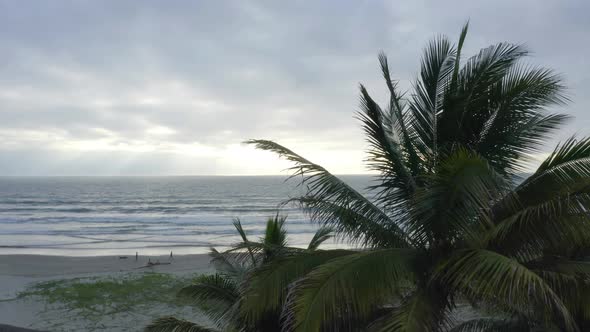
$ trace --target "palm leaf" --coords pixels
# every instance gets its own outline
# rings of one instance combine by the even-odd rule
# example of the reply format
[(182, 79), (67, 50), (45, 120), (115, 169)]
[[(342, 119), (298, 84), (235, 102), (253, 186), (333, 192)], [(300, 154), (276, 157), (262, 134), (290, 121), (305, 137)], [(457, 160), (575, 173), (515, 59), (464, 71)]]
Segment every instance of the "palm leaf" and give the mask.
[[(248, 243), (250, 242), (247, 237), (247, 235), (241, 224), (241, 220), (239, 218), (235, 218), (233, 224), (242, 239), (243, 243)], [(252, 251), (248, 247), (248, 252), (253, 266), (256, 266), (256, 260), (254, 255)]]
[(542, 278), (519, 263), (515, 260), (491, 251), (479, 249), (465, 249), (456, 251), (448, 261), (440, 265), (432, 279), (447, 285), (452, 289), (466, 294), (471, 298), (478, 298), (484, 300), (498, 301), (517, 312), (532, 317), (539, 315), (538, 309), (545, 311), (545, 319), (552, 317), (561, 323), (566, 331), (578, 331), (577, 325), (568, 309), (558, 295)]
[[(373, 222), (366, 216), (373, 217), (373, 211), (366, 211), (374, 207), (369, 205), (363, 209), (359, 206), (351, 207), (312, 197), (305, 196), (289, 200), (289, 202), (296, 203), (310, 216), (312, 220), (326, 227), (331, 227), (340, 235), (345, 235), (347, 240), (352, 244), (359, 243), (364, 246), (377, 247), (407, 247), (409, 242), (415, 245), (410, 238), (405, 239), (401, 238), (399, 226), (391, 220), (382, 222)], [(379, 218), (386, 218), (385, 214), (382, 211)], [(401, 213), (398, 211), (398, 217), (400, 217)]]
[(447, 317), (449, 303), (445, 295), (435, 289), (424, 286), (405, 297), (400, 305), (396, 307), (389, 313), (376, 320), (370, 325), (369, 330), (383, 332), (389, 331), (404, 332), (426, 332), (444, 330), (444, 328), (450, 326), (451, 322)]
[(261, 240), (261, 243), (264, 244), (264, 250), (263, 250), (265, 262), (272, 259), (280, 254), (287, 246), (287, 234), (284, 225), (286, 218), (278, 215), (274, 217), (268, 219), (266, 227), (264, 236)]
[(539, 167), (536, 172), (515, 188), (512, 194), (497, 202), (494, 207), (494, 218), (496, 222), (500, 222), (510, 217), (529, 207), (537, 205), (578, 193), (586, 193), (590, 188), (590, 137), (579, 140), (572, 137), (556, 148), (553, 152)]
[(558, 114), (542, 115), (541, 111), (545, 108), (552, 105), (563, 105), (567, 99), (563, 93), (564, 89), (560, 76), (545, 68), (531, 68), (527, 66), (517, 65), (511, 67), (501, 81), (489, 89), (486, 104), (487, 114), (482, 114), (481, 119), (478, 123), (472, 122), (473, 130), (478, 136), (476, 145), (479, 152), (497, 167), (498, 171), (519, 171), (522, 167), (522, 161), (530, 154), (537, 153), (539, 148), (546, 140), (568, 117)]
[(395, 136), (399, 137), (400, 144), (403, 146), (403, 149), (408, 156), (408, 165), (413, 176), (419, 175), (421, 166), (419, 157), (412, 143), (412, 138), (410, 135), (406, 122), (409, 122), (404, 111), (405, 106), (403, 105), (402, 96), (397, 90), (397, 82), (392, 81), (388, 61), (386, 55), (382, 52), (378, 56), (383, 76), (390, 93), (389, 110), (389, 114), (388, 121), (384, 122), (384, 126), (390, 133), (396, 143)]
[(578, 141), (575, 137), (571, 137), (560, 146), (558, 146), (550, 156), (540, 165), (535, 173), (536, 176), (550, 172), (554, 172), (563, 168), (564, 166), (569, 165), (573, 162), (582, 160), (586, 160), (590, 158), (590, 138), (584, 138)]
[[(540, 165), (535, 173), (528, 178), (515, 190), (518, 195), (521, 202), (525, 205), (536, 202), (548, 197), (574, 193), (587, 188), (590, 186), (590, 137), (584, 138), (579, 140), (572, 136), (562, 144), (556, 147), (552, 154)], [(538, 195), (541, 193), (546, 193), (543, 195)], [(539, 191), (543, 188), (542, 192)]]
[(529, 53), (521, 46), (505, 43), (500, 43), (481, 50), (477, 55), (470, 58), (459, 72), (456, 89), (448, 91), (445, 98), (444, 112), (440, 114), (438, 136), (443, 149), (448, 150), (455, 144), (472, 144), (478, 140), (481, 129), (491, 114), (490, 105), (490, 88), (501, 81), (520, 58)]
[[(395, 226), (394, 222), (381, 210), (361, 194), (322, 167), (307, 160), (288, 149), (274, 142), (263, 140), (250, 140), (245, 143), (253, 144), (260, 149), (275, 152), (280, 156), (292, 162), (296, 165), (290, 169), (294, 171), (290, 178), (302, 176), (302, 184), (306, 185), (308, 193), (305, 197), (312, 198), (312, 202), (330, 202), (326, 210), (322, 210), (326, 205), (313, 205), (308, 208), (315, 210), (313, 215), (323, 217), (322, 221), (327, 225), (331, 224), (338, 226), (340, 220), (333, 206), (341, 206), (341, 212), (352, 212), (363, 217), (363, 219), (356, 219), (354, 224), (349, 223), (346, 228), (337, 228), (336, 231), (346, 231), (345, 235), (350, 236), (352, 240), (361, 238), (366, 244), (371, 244), (374, 239), (378, 241), (383, 238), (383, 234), (376, 234), (369, 231), (373, 229), (390, 230), (387, 236), (390, 241), (395, 242), (396, 246), (403, 247), (409, 246), (407, 239), (403, 231)], [(306, 199), (299, 202), (304, 205), (311, 200)], [(386, 229), (383, 225), (388, 225)]]
[(432, 41), (425, 49), (421, 65), (420, 78), (415, 85), (415, 93), (409, 103), (409, 108), (412, 115), (412, 128), (416, 135), (416, 138), (429, 150), (422, 152), (429, 153), (428, 160), (430, 168), (435, 165), (438, 152), (438, 130), (439, 126), (438, 121), (439, 113), (443, 107), (443, 98), (450, 80), (450, 76), (452, 73), (456, 52), (448, 39), (444, 36), (440, 36)]
[(308, 245), (307, 250), (312, 251), (316, 250), (322, 243), (331, 238), (332, 238), (333, 228), (329, 227), (320, 227), (314, 234), (313, 238), (310, 241)]
[(500, 120), (500, 113), (495, 113), (488, 118), (487, 122), (480, 131), (480, 137), (475, 139), (480, 141), (474, 145), (499, 173), (510, 175), (516, 172), (522, 172), (527, 170), (527, 163), (530, 159), (531, 155), (539, 152), (538, 148), (547, 140), (554, 131), (562, 125), (570, 117), (560, 114), (553, 114), (543, 115), (539, 114), (524, 116), (506, 116)]
[(460, 35), (457, 46), (456, 54), (453, 67), (453, 74), (450, 89), (451, 91), (455, 91), (457, 84), (460, 67), (461, 54), (462, 50), (467, 34), (469, 26), (469, 20), (463, 26)]
[(530, 261), (523, 264), (528, 268), (536, 273), (540, 276), (559, 294), (564, 298), (570, 308), (575, 307), (569, 302), (576, 302), (576, 305), (587, 301), (585, 297), (590, 289), (590, 262), (586, 261), (577, 261), (562, 257), (543, 257), (542, 259), (534, 261)]
[(447, 332), (533, 332), (527, 322), (523, 320), (513, 319), (482, 318), (479, 318), (464, 322), (454, 327)]
[(497, 225), (494, 231), (488, 236), (496, 248), (503, 248), (505, 252), (514, 254), (517, 248), (525, 248), (525, 254), (543, 251), (550, 245), (554, 248), (558, 245), (562, 249), (568, 249), (562, 245), (572, 248), (577, 245), (586, 246), (590, 237), (590, 220), (588, 216), (590, 201), (590, 139), (577, 140), (572, 138), (556, 148), (554, 152), (544, 161), (536, 172), (517, 187), (513, 193), (497, 203), (493, 208), (494, 221)]
[(214, 301), (223, 302), (229, 305), (233, 304), (239, 296), (237, 286), (234, 281), (219, 274), (215, 274), (211, 275), (203, 275), (197, 278), (194, 283), (181, 289), (178, 293), (178, 295), (188, 298), (198, 303), (209, 301)]
[(390, 135), (384, 122), (385, 117), (382, 110), (370, 96), (364, 86), (361, 85), (361, 106), (362, 112), (357, 115), (362, 123), (370, 146), (368, 162), (371, 169), (379, 171), (383, 183), (389, 184), (382, 186), (382, 195), (386, 195), (391, 191), (401, 191), (405, 193), (407, 200), (415, 188), (416, 184), (409, 168), (407, 167), (404, 155), (403, 147)]
[(209, 256), (212, 258), (210, 262), (220, 274), (226, 275), (234, 279), (239, 279), (247, 271), (247, 267), (238, 260), (236, 260), (236, 255), (229, 255), (226, 253), (222, 253), (218, 251), (214, 248), (210, 248)]
[(289, 294), (284, 315), (287, 326), (296, 331), (320, 331), (325, 323), (334, 320), (341, 321), (349, 319), (362, 319), (370, 316), (372, 312), (380, 306), (392, 300), (395, 294), (400, 291), (400, 286), (407, 286), (409, 281), (414, 279), (413, 265), (418, 253), (412, 249), (384, 249), (357, 253), (329, 261), (315, 268), (302, 279), (296, 282)]
[(590, 202), (590, 194), (579, 194), (570, 196), (560, 197), (534, 206), (530, 206), (499, 222), (487, 235), (487, 242), (489, 247), (506, 254), (526, 261), (545, 254), (550, 250), (567, 254), (569, 248), (574, 248), (588, 244), (590, 237), (590, 216), (588, 216), (586, 207)]
[(247, 280), (244, 286), (244, 291), (241, 306), (241, 312), (243, 317), (250, 323), (254, 323), (263, 317), (266, 313), (276, 311), (280, 309), (287, 294), (287, 290), (290, 284), (297, 279), (305, 275), (315, 267), (326, 262), (339, 257), (352, 254), (352, 251), (344, 250), (335, 250), (325, 251), (317, 250), (319, 251), (306, 252), (290, 257), (282, 257), (275, 260), (256, 269)]
[(186, 286), (179, 290), (178, 296), (191, 300), (194, 303), (215, 323), (218, 328), (226, 328), (236, 320), (236, 305), (239, 301), (240, 295), (235, 281), (229, 278), (219, 274), (205, 275), (199, 276), (191, 285)]
[(143, 330), (146, 332), (219, 332), (218, 330), (196, 324), (185, 320), (181, 320), (173, 317), (164, 317), (156, 320), (149, 325)]
[(506, 186), (504, 179), (491, 168), (487, 161), (474, 153), (460, 148), (450, 156), (443, 160), (437, 168), (436, 174), (429, 176), (429, 187), (424, 188), (417, 193), (414, 199), (412, 219), (408, 229), (414, 238), (432, 245), (436, 242), (450, 243), (457, 240), (465, 240), (479, 242), (486, 230), (492, 228), (493, 224), (490, 219), (491, 202), (500, 197), (505, 190)]

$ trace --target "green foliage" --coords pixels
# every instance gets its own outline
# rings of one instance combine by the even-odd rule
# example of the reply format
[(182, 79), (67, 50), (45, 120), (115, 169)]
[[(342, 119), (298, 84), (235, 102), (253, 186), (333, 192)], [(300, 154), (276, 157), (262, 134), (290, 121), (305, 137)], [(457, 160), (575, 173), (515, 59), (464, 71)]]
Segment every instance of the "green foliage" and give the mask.
[(471, 298), (499, 302), (516, 313), (532, 316), (538, 315), (541, 310), (545, 311), (543, 317), (549, 321), (553, 314), (557, 320), (562, 322), (568, 331), (577, 329), (574, 320), (561, 298), (538, 274), (512, 259), (488, 250), (465, 249), (455, 251), (453, 255), (437, 269), (433, 278), (446, 285), (452, 291), (458, 291)]
[[(212, 263), (218, 272), (212, 275), (203, 275), (195, 279), (192, 284), (184, 287), (178, 291), (179, 297), (187, 299), (204, 311), (213, 323), (214, 328), (171, 317), (165, 317), (155, 320), (145, 328), (145, 332), (161, 332), (242, 331), (276, 331), (280, 324), (280, 309), (287, 293), (286, 286), (297, 277), (308, 271), (311, 267), (319, 264), (315, 259), (325, 253), (331, 258), (341, 255), (339, 251), (317, 251), (318, 247), (332, 236), (330, 228), (322, 227), (317, 230), (309, 244), (307, 249), (288, 247), (288, 235), (285, 228), (286, 217), (277, 214), (268, 219), (264, 234), (257, 242), (250, 240), (239, 219), (234, 219), (234, 226), (242, 240), (223, 253), (212, 248), (210, 254)], [(305, 260), (303, 273), (299, 264), (292, 264), (295, 268), (294, 275), (283, 273), (288, 264), (281, 264), (280, 275), (281, 279), (277, 280), (271, 268), (275, 262), (288, 260), (295, 262), (301, 258)], [(257, 294), (253, 297), (251, 292), (245, 291), (253, 287), (262, 290), (267, 289), (272, 291), (279, 290), (278, 293)], [(263, 304), (262, 311), (243, 312), (244, 303), (248, 303), (248, 308), (253, 308), (258, 304)], [(260, 272), (255, 279), (251, 276), (254, 272)], [(285, 287), (275, 287), (281, 282)], [(266, 288), (271, 282), (274, 287)], [(267, 271), (266, 277), (263, 271)]]
[(40, 330), (55, 331), (106, 331), (127, 329), (131, 320), (140, 326), (149, 322), (151, 316), (167, 311), (176, 315), (188, 317), (193, 316), (202, 317), (201, 310), (191, 308), (189, 302), (175, 296), (181, 288), (192, 280), (193, 276), (179, 276), (163, 273), (140, 272), (136, 273), (123, 273), (112, 275), (53, 280), (32, 284), (19, 293), (17, 301), (31, 301), (42, 306), (37, 315), (38, 324), (34, 327)]
[(194, 283), (179, 290), (178, 295), (200, 302), (212, 300), (219, 301), (230, 304), (236, 301), (238, 296), (237, 285), (230, 279), (228, 279), (219, 274), (215, 274), (211, 275), (202, 275), (195, 279)]
[(384, 245), (405, 246), (409, 245), (403, 233), (384, 211), (378, 208), (375, 204), (337, 177), (331, 174), (322, 167), (309, 161), (290, 150), (274, 142), (263, 140), (249, 140), (247, 144), (254, 144), (257, 148), (274, 152), (297, 165), (292, 168), (294, 172), (291, 178), (303, 177), (302, 184), (308, 188), (309, 195), (290, 200), (299, 204), (310, 212), (312, 219), (325, 226), (332, 226), (339, 232), (345, 235), (351, 240), (367, 245)]
[(336, 258), (352, 254), (352, 251), (344, 250), (329, 250), (303, 253), (289, 257), (283, 257), (267, 264), (254, 271), (247, 281), (243, 296), (241, 309), (243, 315), (246, 320), (252, 323), (262, 319), (263, 316), (269, 312), (280, 310), (286, 298), (289, 285), (296, 280), (304, 276), (308, 273), (315, 267)]
[(489, 319), (476, 319), (465, 322), (458, 325), (451, 329), (449, 332), (529, 332), (533, 331), (526, 321), (515, 319)]
[[(279, 144), (268, 140), (248, 140), (257, 148), (273, 152), (293, 163), (293, 174), (307, 190), (303, 196), (289, 201), (299, 204), (318, 224), (332, 227), (339, 236), (361, 247), (361, 252), (329, 251), (284, 258), (262, 266), (249, 274), (240, 310), (248, 323), (263, 319), (265, 312), (282, 310), (282, 329), (304, 331), (355, 331), (369, 323), (372, 331), (445, 331), (455, 326), (454, 331), (541, 330), (579, 331), (590, 326), (590, 272), (587, 261), (590, 252), (590, 138), (570, 138), (556, 148), (532, 175), (517, 185), (513, 177), (530, 166), (530, 156), (541, 152), (544, 144), (567, 119), (566, 115), (548, 112), (549, 107), (564, 105), (568, 100), (561, 77), (550, 70), (522, 64), (529, 52), (524, 46), (504, 42), (489, 46), (470, 58), (461, 59), (468, 28), (466, 23), (455, 46), (446, 36), (437, 37), (425, 48), (419, 75), (410, 93), (399, 92), (385, 54), (379, 54), (379, 61), (389, 96), (387, 105), (380, 108), (364, 86), (360, 85), (360, 111), (358, 115), (368, 143), (368, 167), (378, 174), (366, 197), (323, 168)], [(452, 315), (458, 299), (497, 314), (497, 318), (457, 324)]]
[(307, 248), (308, 251), (312, 251), (317, 250), (322, 243), (328, 240), (333, 237), (333, 234), (334, 230), (330, 227), (320, 227), (316, 232), (310, 241)]
[(62, 280), (55, 280), (43, 282), (34, 285), (19, 294), (19, 297), (25, 297), (36, 296), (42, 298), (46, 303), (62, 305), (67, 309), (75, 311), (79, 314), (90, 318), (94, 317), (98, 319), (102, 316), (117, 312), (129, 310), (139, 303), (143, 304), (152, 303), (160, 303), (181, 304), (174, 295), (187, 280), (167, 274), (153, 273), (145, 273), (140, 275), (130, 274), (119, 277), (106, 277), (78, 278)]
[(152, 323), (146, 327), (144, 331), (149, 332), (218, 332), (218, 330), (205, 327), (199, 325), (186, 320), (182, 320), (172, 317), (164, 317), (156, 320)]
[[(461, 59), (469, 24), (462, 28), (457, 44), (441, 35), (428, 44), (421, 59), (419, 75), (409, 93), (400, 92), (385, 54), (379, 54), (379, 64), (389, 95), (386, 107), (379, 106), (364, 86), (360, 85), (360, 110), (357, 116), (366, 135), (368, 168), (379, 173), (365, 196), (321, 166), (270, 140), (250, 140), (245, 143), (275, 153), (293, 163), (291, 178), (301, 179), (305, 194), (285, 202), (299, 204), (320, 227), (307, 249), (289, 247), (282, 217), (269, 218), (264, 236), (256, 241), (249, 239), (239, 220), (233, 222), (242, 241), (223, 253), (211, 250), (218, 274), (201, 278), (180, 292), (212, 309), (208, 310), (218, 330), (267, 331), (456, 331), (580, 331), (590, 326), (590, 249), (590, 138), (572, 138), (559, 145), (528, 179), (517, 185), (513, 176), (529, 167), (532, 155), (539, 153), (549, 138), (569, 117), (548, 111), (549, 107), (564, 105), (568, 100), (561, 77), (548, 69), (522, 64), (529, 52), (524, 46), (503, 42), (482, 49), (472, 57)], [(459, 301), (469, 303), (493, 317), (458, 323), (453, 315)], [(201, 326), (167, 317), (155, 323), (161, 331), (201, 331)], [(331, 230), (360, 250), (318, 250), (319, 245), (331, 236)]]
[(286, 320), (290, 323), (293, 330), (300, 331), (307, 331), (320, 330), (327, 322), (349, 320), (346, 314), (347, 310), (357, 313), (354, 319), (366, 319), (377, 309), (379, 304), (388, 304), (393, 296), (402, 292), (404, 287), (408, 287), (415, 277), (412, 265), (417, 255), (416, 251), (409, 249), (387, 249), (362, 252), (344, 256), (340, 258), (332, 259), (314, 268), (294, 284), (289, 296), (286, 307), (288, 313)]

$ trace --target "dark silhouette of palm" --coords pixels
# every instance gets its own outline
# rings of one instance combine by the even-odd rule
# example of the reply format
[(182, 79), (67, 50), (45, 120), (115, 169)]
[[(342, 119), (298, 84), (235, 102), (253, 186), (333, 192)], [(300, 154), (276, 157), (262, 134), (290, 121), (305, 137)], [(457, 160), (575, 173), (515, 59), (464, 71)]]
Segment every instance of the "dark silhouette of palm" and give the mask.
[[(525, 64), (521, 61), (529, 52), (521, 45), (501, 43), (483, 49), (473, 57), (463, 60), (460, 53), (468, 31), (465, 25), (456, 46), (443, 36), (436, 38), (425, 48), (419, 76), (408, 95), (399, 92), (384, 54), (379, 56), (382, 72), (390, 94), (388, 104), (381, 109), (361, 84), (361, 111), (358, 115), (370, 144), (368, 166), (379, 174), (369, 199), (323, 168), (279, 144), (265, 140), (247, 141), (260, 149), (272, 151), (294, 163), (293, 176), (299, 178), (308, 189), (305, 195), (292, 201), (300, 204), (321, 225), (334, 227), (338, 233), (364, 249), (355, 251), (328, 250), (289, 257), (264, 264), (253, 273), (242, 296), (239, 311), (246, 323), (254, 323), (270, 311), (282, 310), (282, 329), (289, 331), (442, 331), (503, 331), (518, 330), (575, 331), (584, 329), (590, 317), (590, 264), (584, 260), (590, 246), (590, 138), (571, 138), (562, 143), (544, 160), (533, 174), (523, 179), (518, 178), (550, 137), (568, 117), (547, 111), (548, 106), (564, 104), (567, 100), (561, 78), (550, 70)], [(468, 303), (494, 317), (459, 323), (453, 314), (458, 302)]]

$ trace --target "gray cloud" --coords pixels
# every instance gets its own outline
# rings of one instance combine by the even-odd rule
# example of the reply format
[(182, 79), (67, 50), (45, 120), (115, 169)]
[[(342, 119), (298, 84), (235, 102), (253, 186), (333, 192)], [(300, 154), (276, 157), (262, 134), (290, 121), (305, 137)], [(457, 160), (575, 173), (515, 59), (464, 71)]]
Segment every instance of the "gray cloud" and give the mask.
[(443, 33), (455, 37), (463, 21), (471, 18), (471, 28), (466, 47), (467, 54), (496, 41), (524, 42), (535, 52), (530, 62), (554, 68), (566, 77), (573, 103), (564, 110), (577, 118), (562, 132), (560, 139), (573, 133), (588, 133), (590, 118), (584, 111), (590, 103), (588, 87), (590, 73), (585, 58), (590, 48), (585, 42), (590, 24), (584, 15), (590, 8), (585, 1), (495, 1), (485, 2), (463, 1), (325, 1), (313, 3), (306, 1), (100, 1), (20, 2), (0, 0), (0, 174), (250, 174), (275, 172), (286, 166), (270, 157), (258, 166), (254, 164), (264, 156), (239, 145), (243, 139), (254, 137), (272, 138), (284, 142), (338, 172), (362, 172), (363, 138), (353, 115), (358, 106), (357, 85), (362, 81), (380, 101), (385, 97), (375, 55), (381, 50), (387, 51), (395, 75), (407, 88), (417, 73), (421, 49), (434, 34)]

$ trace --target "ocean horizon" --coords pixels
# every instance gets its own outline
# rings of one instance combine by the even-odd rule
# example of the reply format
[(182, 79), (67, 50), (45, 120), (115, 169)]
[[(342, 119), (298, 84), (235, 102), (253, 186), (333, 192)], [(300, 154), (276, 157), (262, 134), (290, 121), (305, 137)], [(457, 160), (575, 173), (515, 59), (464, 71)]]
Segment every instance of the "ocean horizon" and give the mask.
[[(317, 228), (298, 207), (280, 204), (290, 198), (302, 194), (296, 179), (286, 182), (287, 176), (262, 176), (0, 176), (0, 254), (31, 254), (72, 256), (133, 255), (137, 252), (141, 255), (186, 254), (207, 253), (210, 247), (225, 248), (239, 240), (232, 224), (233, 218), (239, 218), (250, 236), (257, 237), (262, 234), (267, 218), (278, 213), (288, 216), (287, 224), (290, 246), (305, 246)], [(370, 175), (346, 175), (342, 179), (360, 191), (370, 183)], [(339, 246), (335, 241), (330, 241), (327, 246)]]

